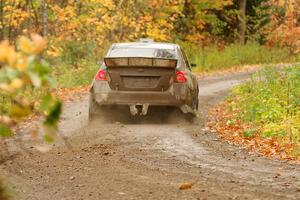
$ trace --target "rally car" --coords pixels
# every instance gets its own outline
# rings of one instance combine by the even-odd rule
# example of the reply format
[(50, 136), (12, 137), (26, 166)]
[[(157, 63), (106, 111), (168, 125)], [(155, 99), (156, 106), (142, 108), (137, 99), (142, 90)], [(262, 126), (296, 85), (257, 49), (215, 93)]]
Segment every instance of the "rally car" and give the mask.
[(147, 40), (143, 40), (138, 42), (124, 43), (119, 43), (113, 44), (107, 53), (103, 61), (92, 82), (90, 90), (89, 109), (89, 116), (91, 120), (102, 107), (108, 106), (121, 105), (128, 106), (128, 111), (134, 116), (146, 115), (150, 106), (170, 106), (180, 108), (183, 113), (192, 113), (194, 116), (198, 109), (198, 84), (197, 77), (192, 73), (192, 69), (195, 65), (189, 63), (186, 55), (179, 45), (168, 43), (159, 43)]

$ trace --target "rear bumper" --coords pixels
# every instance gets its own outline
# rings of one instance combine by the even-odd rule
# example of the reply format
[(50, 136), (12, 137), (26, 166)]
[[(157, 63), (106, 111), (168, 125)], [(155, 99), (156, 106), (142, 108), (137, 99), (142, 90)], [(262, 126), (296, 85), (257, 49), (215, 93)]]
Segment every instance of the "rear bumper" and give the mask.
[(99, 104), (107, 104), (128, 105), (134, 104), (139, 105), (145, 104), (154, 105), (165, 105), (176, 106), (180, 106), (184, 104), (183, 100), (176, 99), (175, 97), (170, 94), (166, 92), (138, 92), (140, 93), (134, 92), (118, 92), (110, 91), (112, 92), (104, 93), (98, 93), (94, 94), (94, 100)]
[(169, 90), (164, 92), (152, 91), (121, 91), (111, 90), (108, 84), (104, 82), (93, 84), (92, 91), (94, 101), (101, 105), (134, 105), (132, 104), (138, 105), (147, 104), (151, 105), (164, 106), (173, 106), (180, 107), (186, 104), (186, 95), (183, 95), (183, 88), (179, 88), (171, 86)]

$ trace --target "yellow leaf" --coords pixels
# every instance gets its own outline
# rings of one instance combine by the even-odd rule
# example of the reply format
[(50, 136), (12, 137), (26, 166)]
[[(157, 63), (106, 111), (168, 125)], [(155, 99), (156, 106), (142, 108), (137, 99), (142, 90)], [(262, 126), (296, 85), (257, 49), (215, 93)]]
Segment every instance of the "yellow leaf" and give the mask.
[(19, 39), (19, 41), (18, 46), (19, 50), (27, 54), (29, 54), (33, 52), (34, 46), (32, 42), (27, 38), (23, 36)]
[(14, 92), (14, 87), (13, 89), (10, 85), (3, 83), (1, 83), (0, 86), (0, 88), (3, 92), (12, 93)]
[(7, 57), (9, 52), (11, 48), (8, 41), (4, 41), (0, 43), (0, 62), (5, 62), (7, 61)]
[(24, 107), (20, 105), (12, 105), (10, 109), (10, 113), (12, 117), (13, 116), (16, 118), (22, 118), (28, 116), (30, 113), (30, 109), (26, 107)]
[(22, 87), (23, 85), (23, 81), (19, 78), (17, 78), (13, 80), (10, 84), (11, 87), (15, 89), (18, 89)]
[(8, 51), (7, 59), (7, 63), (8, 61), (9, 66), (14, 67), (16, 67), (16, 65), (20, 56), (13, 48), (9, 48), (11, 49)]
[(45, 39), (39, 35), (37, 34), (33, 34), (32, 33), (31, 38), (34, 44), (34, 48), (33, 52), (34, 54), (38, 54), (42, 52), (47, 46), (47, 42), (48, 43), (46, 39)]
[(180, 190), (184, 190), (192, 188), (193, 184), (191, 183), (185, 183), (181, 184), (179, 188)]
[(28, 59), (26, 58), (22, 58), (21, 60), (20, 58), (16, 65), (16, 68), (20, 70), (21, 71), (25, 70), (27, 68), (28, 64)]

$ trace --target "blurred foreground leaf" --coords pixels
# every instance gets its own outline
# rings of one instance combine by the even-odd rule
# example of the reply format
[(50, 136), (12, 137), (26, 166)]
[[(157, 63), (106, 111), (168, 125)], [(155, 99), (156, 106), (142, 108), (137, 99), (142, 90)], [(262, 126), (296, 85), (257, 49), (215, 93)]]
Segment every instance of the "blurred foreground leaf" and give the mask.
[(62, 105), (60, 101), (57, 100), (51, 108), (49, 113), (46, 118), (45, 122), (44, 120), (44, 125), (47, 126), (55, 126), (57, 123), (59, 119), (61, 112)]
[(13, 135), (12, 131), (6, 126), (2, 124), (0, 124), (0, 136), (3, 137), (8, 137)]
[(47, 62), (42, 57), (42, 53), (47, 45), (47, 40), (36, 34), (32, 34), (31, 38), (23, 37), (20, 38), (17, 43), (17, 49), (6, 41), (0, 42), (0, 95), (2, 99), (0, 106), (0, 136), (5, 136), (5, 137), (13, 135), (11, 127), (30, 115), (35, 114), (43, 116), (46, 120), (42, 123), (47, 127), (45, 130), (45, 140), (48, 142), (53, 142), (57, 126), (61, 111), (61, 102), (49, 93), (50, 89), (55, 86), (55, 81), (51, 76), (51, 68)]

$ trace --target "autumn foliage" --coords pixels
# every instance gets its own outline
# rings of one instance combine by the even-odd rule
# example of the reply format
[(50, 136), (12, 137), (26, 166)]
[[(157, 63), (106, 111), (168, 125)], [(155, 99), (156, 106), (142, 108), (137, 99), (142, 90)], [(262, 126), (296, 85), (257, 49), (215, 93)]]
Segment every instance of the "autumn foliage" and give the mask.
[(246, 18), (241, 20), (241, 11), (238, 6), (245, 0), (172, 0), (147, 1), (125, 0), (118, 1), (114, 0), (31, 0), (27, 1), (19, 0), (2, 0), (0, 8), (0, 39), (8, 39), (11, 43), (20, 35), (36, 32), (48, 37), (50, 46), (47, 52), (49, 56), (58, 56), (67, 48), (70, 43), (88, 43), (98, 47), (96, 54), (101, 54), (104, 48), (112, 42), (125, 41), (133, 41), (143, 37), (149, 37), (159, 41), (184, 41), (201, 46), (216, 43), (220, 45), (238, 41), (240, 22), (246, 21), (245, 39), (252, 40), (270, 46), (289, 46), (294, 53), (298, 53), (299, 33), (298, 23), (299, 13), (299, 0), (268, 0), (246, 1), (247, 5), (245, 9)]
[(222, 138), (236, 144), (242, 144), (253, 151), (257, 151), (263, 155), (286, 159), (290, 160), (295, 159), (300, 159), (300, 127), (299, 120), (300, 116), (299, 107), (300, 102), (299, 97), (300, 91), (299, 66), (295, 66), (291, 68), (276, 69), (267, 68), (253, 76), (251, 81), (235, 87), (227, 101), (212, 109), (210, 115), (207, 125), (219, 133)]
[[(284, 1), (273, 0), (269, 2), (269, 6), (272, 6), (272, 13), (270, 16), (271, 22), (266, 28), (266, 33), (269, 33), (267, 39), (267, 45), (272, 46), (288, 47), (292, 53), (297, 54), (300, 50), (300, 23), (299, 25), (300, 13), (299, 11), (300, 7), (300, 1), (296, 0)], [(282, 13), (281, 9), (285, 9), (283, 13)]]
[[(108, 42), (115, 41), (134, 40), (141, 37), (150, 37), (159, 41), (169, 41), (177, 37), (178, 29), (187, 30), (186, 34), (182, 36), (182, 39), (189, 39), (193, 41), (205, 37), (200, 33), (205, 27), (208, 22), (204, 17), (209, 10), (222, 10), (223, 7), (232, 4), (232, 0), (205, 0), (201, 1), (187, 0), (175, 0), (143, 1), (125, 0), (121, 1), (107, 0), (83, 0), (79, 1), (73, 0), (64, 1), (46, 0), (39, 1), (35, 0), (28, 1), (16, 0), (9, 0), (2, 3), (1, 11), (1, 15), (2, 38), (7, 38), (12, 41), (16, 36), (24, 32), (40, 32), (54, 39), (56, 43), (63, 41), (95, 41), (99, 46)], [(185, 17), (189, 17), (187, 22)]]
[(225, 102), (211, 109), (210, 108), (209, 116), (207, 120), (206, 125), (210, 130), (217, 133), (219, 137), (231, 144), (237, 145), (241, 145), (252, 153), (259, 154), (263, 156), (275, 158), (279, 159), (292, 160), (298, 159), (298, 157), (292, 154), (296, 146), (292, 142), (288, 143), (283, 138), (277, 137), (264, 137), (260, 134), (262, 133), (261, 127), (254, 129), (254, 127), (249, 124), (242, 121), (239, 117), (240, 112), (236, 111), (232, 112), (228, 109), (230, 102)]

